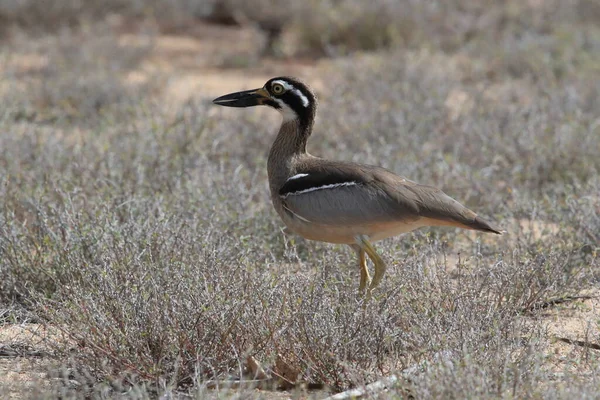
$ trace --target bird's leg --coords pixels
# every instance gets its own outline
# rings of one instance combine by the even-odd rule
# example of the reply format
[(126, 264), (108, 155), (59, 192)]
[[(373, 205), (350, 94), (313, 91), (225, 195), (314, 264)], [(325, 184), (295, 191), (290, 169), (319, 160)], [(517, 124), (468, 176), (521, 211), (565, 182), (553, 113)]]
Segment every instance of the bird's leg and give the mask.
[(385, 264), (365, 235), (360, 235), (356, 237), (357, 243), (360, 247), (363, 252), (367, 254), (374, 264), (375, 272), (372, 280), (370, 284), (367, 293), (368, 297), (372, 290), (378, 286), (382, 279), (385, 273), (386, 269)]
[(359, 290), (359, 294), (362, 295), (365, 293), (366, 288), (370, 285), (371, 281), (371, 277), (368, 270), (366, 262), (365, 251), (361, 249), (358, 252), (359, 263), (361, 275), (360, 282)]
[(371, 282), (371, 277), (368, 270), (366, 260), (365, 251), (358, 245), (355, 244), (350, 246), (356, 251), (359, 262), (360, 274), (359, 296), (363, 296), (367, 288)]

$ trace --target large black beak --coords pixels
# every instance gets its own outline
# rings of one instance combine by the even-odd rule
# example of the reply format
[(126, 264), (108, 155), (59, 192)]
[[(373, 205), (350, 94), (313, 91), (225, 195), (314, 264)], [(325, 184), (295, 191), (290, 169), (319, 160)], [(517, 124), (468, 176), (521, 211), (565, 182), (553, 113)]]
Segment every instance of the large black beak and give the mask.
[(259, 89), (249, 90), (228, 94), (217, 98), (213, 100), (213, 103), (218, 105), (230, 107), (248, 107), (260, 105), (264, 104), (264, 100), (266, 100), (270, 97), (268, 93), (263, 87)]

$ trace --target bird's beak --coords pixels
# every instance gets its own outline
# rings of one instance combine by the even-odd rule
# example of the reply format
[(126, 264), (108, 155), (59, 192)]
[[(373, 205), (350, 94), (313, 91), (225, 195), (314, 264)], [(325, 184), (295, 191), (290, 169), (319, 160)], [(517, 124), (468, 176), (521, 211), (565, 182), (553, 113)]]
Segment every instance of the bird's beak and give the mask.
[(270, 98), (269, 93), (263, 88), (257, 89), (244, 91), (228, 94), (217, 98), (213, 100), (213, 103), (218, 105), (230, 107), (250, 107), (264, 104), (264, 101)]

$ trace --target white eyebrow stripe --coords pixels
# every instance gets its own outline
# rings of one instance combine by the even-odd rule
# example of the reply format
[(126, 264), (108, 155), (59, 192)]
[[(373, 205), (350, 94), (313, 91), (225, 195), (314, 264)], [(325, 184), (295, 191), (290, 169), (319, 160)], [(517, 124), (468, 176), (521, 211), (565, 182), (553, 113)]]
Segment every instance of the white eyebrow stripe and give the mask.
[(285, 90), (291, 90), (295, 88), (287, 82), (282, 80), (277, 80), (272, 82), (274, 83), (272, 84), (279, 84), (283, 86)]
[(305, 173), (304, 173), (301, 173), (297, 174), (289, 178), (288, 178), (287, 182), (288, 181), (301, 178), (310, 175)]
[(308, 99), (299, 89), (295, 88), (293, 90), (292, 88), (292, 93), (296, 94), (301, 100), (302, 101), (302, 105), (306, 108), (309, 104), (309, 100)]
[(285, 81), (281, 80), (277, 80), (272, 82), (274, 83), (272, 84), (279, 84), (283, 86), (286, 91), (290, 91), (296, 95), (301, 99), (302, 103), (302, 104), (305, 108), (308, 107), (309, 103), (310, 103), (308, 98), (297, 88)]
[(283, 200), (289, 196), (293, 196), (307, 193), (320, 190), (338, 188), (336, 187), (353, 186), (357, 185), (357, 183), (353, 181), (349, 181), (351, 182), (345, 182), (341, 183), (331, 184), (305, 189), (295, 192), (290, 192), (280, 196)]

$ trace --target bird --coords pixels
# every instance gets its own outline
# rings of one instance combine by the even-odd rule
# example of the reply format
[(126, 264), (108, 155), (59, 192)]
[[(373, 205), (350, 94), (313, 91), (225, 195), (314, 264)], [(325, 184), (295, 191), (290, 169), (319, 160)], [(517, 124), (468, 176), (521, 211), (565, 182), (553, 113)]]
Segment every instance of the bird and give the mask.
[[(315, 94), (306, 83), (295, 77), (282, 76), (269, 79), (262, 88), (231, 93), (214, 99), (213, 103), (222, 106), (243, 108), (264, 105), (278, 110), (283, 117), (279, 130), (269, 151), (267, 163), (268, 178), (272, 204), (289, 231), (310, 240), (348, 245), (356, 251), (360, 271), (359, 294), (370, 297), (372, 292), (380, 283), (386, 271), (386, 264), (373, 246), (374, 242), (427, 226), (447, 226), (497, 234), (503, 233), (472, 211), (437, 188), (417, 183), (381, 167), (351, 162), (325, 159), (309, 154), (306, 149), (307, 142), (312, 133), (318, 104)], [(367, 265), (367, 255), (374, 265), (374, 273), (371, 278)]]

